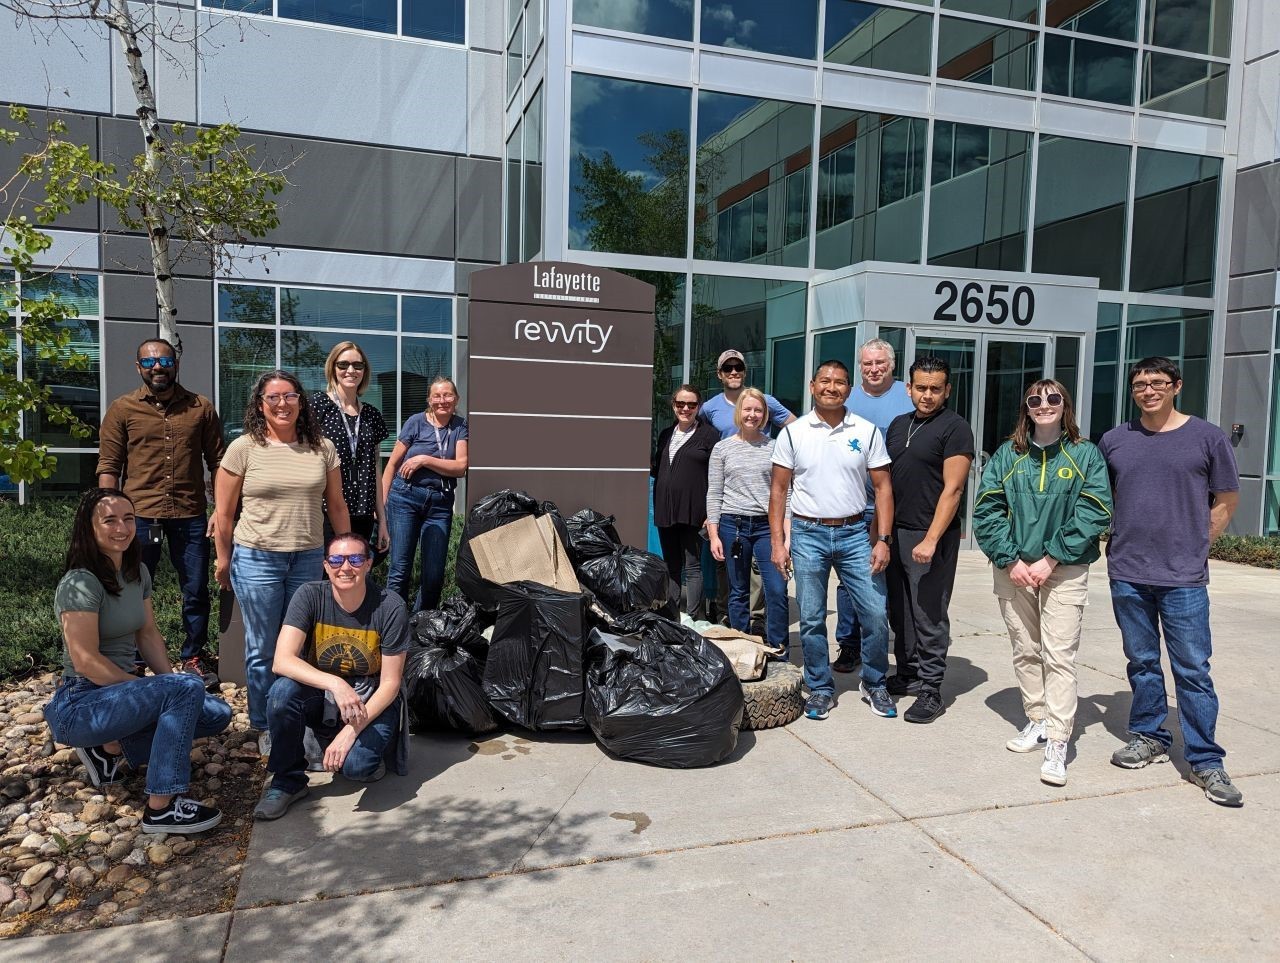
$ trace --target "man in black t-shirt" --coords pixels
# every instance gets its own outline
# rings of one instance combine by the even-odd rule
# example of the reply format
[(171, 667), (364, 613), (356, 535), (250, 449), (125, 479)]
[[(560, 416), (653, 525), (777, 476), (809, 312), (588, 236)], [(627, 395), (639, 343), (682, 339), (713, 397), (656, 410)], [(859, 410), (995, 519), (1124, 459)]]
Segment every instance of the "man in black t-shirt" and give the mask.
[(311, 727), (324, 749), (323, 768), (361, 782), (373, 782), (385, 775), (387, 757), (400, 775), (406, 774), (407, 740), (400, 689), (409, 641), (408, 615), (400, 597), (367, 580), (371, 559), (368, 543), (360, 534), (346, 533), (330, 538), (324, 561), (328, 581), (308, 582), (292, 598), (276, 646), (273, 668), (278, 677), (269, 692), (267, 711), (272, 741), (268, 767), (273, 779), (255, 809), (254, 818), (267, 820), (281, 817), (292, 803), (307, 795), (307, 764), (303, 747), (304, 731)]
[(916, 700), (903, 715), (908, 722), (930, 723), (943, 712), (941, 688), (950, 641), (948, 609), (958, 560), (961, 527), (958, 512), (975, 450), (974, 438), (968, 422), (945, 406), (951, 392), (949, 364), (941, 358), (925, 355), (911, 364), (908, 391), (915, 410), (892, 420), (887, 435), (895, 509), (892, 549), (888, 571), (889, 617), (895, 637), (896, 673), (885, 682), (891, 695), (916, 694)]

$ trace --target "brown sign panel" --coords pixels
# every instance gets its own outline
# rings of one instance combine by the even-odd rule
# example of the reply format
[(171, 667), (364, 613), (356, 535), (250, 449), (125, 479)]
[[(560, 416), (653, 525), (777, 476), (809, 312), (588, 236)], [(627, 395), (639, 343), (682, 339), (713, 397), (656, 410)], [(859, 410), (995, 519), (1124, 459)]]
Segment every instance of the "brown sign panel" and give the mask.
[(489, 269), (472, 274), (469, 313), (468, 417), (469, 431), (468, 508), (485, 495), (504, 488), (524, 489), (537, 498), (554, 501), (566, 516), (586, 506), (616, 517), (618, 530), (627, 543), (642, 547), (647, 543), (654, 297), (652, 286), (611, 270), (563, 262), (532, 262)]

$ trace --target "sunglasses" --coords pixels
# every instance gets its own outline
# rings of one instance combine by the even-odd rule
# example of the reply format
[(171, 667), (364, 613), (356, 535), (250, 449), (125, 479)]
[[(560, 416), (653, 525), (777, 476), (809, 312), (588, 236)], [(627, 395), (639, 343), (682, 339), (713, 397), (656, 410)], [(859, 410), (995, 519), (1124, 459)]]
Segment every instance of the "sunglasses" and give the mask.
[(150, 357), (138, 359), (137, 364), (145, 370), (150, 370), (158, 365), (160, 367), (166, 369), (172, 368), (176, 365), (176, 361), (173, 357)]
[(727, 363), (719, 369), (722, 373), (738, 373), (745, 372), (745, 366), (740, 363)]
[(694, 409), (699, 406), (700, 402), (695, 401), (691, 402), (685, 401), (676, 401), (672, 403), (674, 407), (682, 409)]
[(358, 372), (364, 371), (367, 365), (362, 361), (340, 361), (335, 362), (335, 368), (342, 371), (353, 369)]
[(1059, 393), (1050, 393), (1043, 396), (1039, 394), (1029, 395), (1026, 402), (1028, 409), (1035, 409), (1047, 405), (1051, 407), (1057, 407), (1063, 404), (1063, 396)]
[(362, 567), (367, 560), (368, 556), (363, 553), (353, 553), (351, 554), (336, 554), (328, 555), (325, 559), (329, 566), (336, 569), (341, 567), (345, 562), (349, 562), (353, 567), (358, 568)]

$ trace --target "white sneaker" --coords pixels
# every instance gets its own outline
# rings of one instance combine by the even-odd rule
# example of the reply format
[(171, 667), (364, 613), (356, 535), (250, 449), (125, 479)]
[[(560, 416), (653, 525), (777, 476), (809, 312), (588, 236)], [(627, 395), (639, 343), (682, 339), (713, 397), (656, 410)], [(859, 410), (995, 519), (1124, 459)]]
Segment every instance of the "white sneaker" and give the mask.
[(1006, 742), (1006, 748), (1010, 751), (1022, 753), (1032, 752), (1044, 747), (1046, 742), (1045, 725), (1044, 720), (1038, 721), (1029, 721), (1019, 734)]
[(1066, 767), (1067, 742), (1059, 740), (1049, 740), (1044, 750), (1044, 761), (1041, 768), (1041, 781), (1047, 784), (1057, 786), (1065, 786), (1067, 782)]

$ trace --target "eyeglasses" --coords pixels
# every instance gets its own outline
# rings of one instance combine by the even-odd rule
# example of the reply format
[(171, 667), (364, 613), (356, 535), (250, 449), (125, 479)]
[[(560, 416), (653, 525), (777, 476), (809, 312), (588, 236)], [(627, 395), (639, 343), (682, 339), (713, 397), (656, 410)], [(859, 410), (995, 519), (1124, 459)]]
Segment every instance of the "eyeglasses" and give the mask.
[(727, 363), (719, 369), (722, 373), (741, 373), (746, 371), (744, 364), (733, 362), (731, 363)]
[(277, 393), (267, 394), (263, 396), (264, 401), (271, 405), (275, 405), (284, 402), (288, 404), (295, 404), (299, 402), (301, 395), (297, 392), (291, 391), (283, 394)]
[(364, 371), (366, 367), (365, 361), (346, 361), (340, 360), (335, 363), (335, 368), (342, 371), (352, 369), (358, 372)]
[(1133, 394), (1141, 394), (1148, 388), (1160, 393), (1162, 393), (1170, 388), (1175, 382), (1168, 380), (1154, 380), (1146, 382), (1133, 382), (1130, 387)]
[(681, 409), (695, 409), (699, 406), (700, 402), (695, 401), (691, 402), (685, 401), (673, 401), (673, 407)]
[(368, 556), (364, 553), (353, 553), (351, 554), (336, 554), (328, 555), (325, 559), (329, 566), (336, 569), (341, 567), (345, 562), (349, 562), (353, 567), (358, 568), (362, 567), (367, 560)]
[(1038, 394), (1028, 396), (1026, 402), (1028, 409), (1036, 409), (1046, 405), (1053, 407), (1057, 407), (1063, 405), (1063, 396), (1059, 393), (1054, 392), (1043, 396)]
[(167, 369), (176, 366), (176, 360), (172, 357), (165, 356), (163, 357), (149, 357), (138, 359), (137, 364), (145, 370), (150, 370), (158, 365), (162, 368)]

